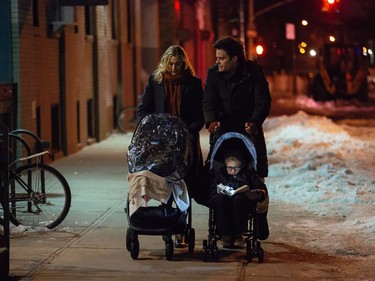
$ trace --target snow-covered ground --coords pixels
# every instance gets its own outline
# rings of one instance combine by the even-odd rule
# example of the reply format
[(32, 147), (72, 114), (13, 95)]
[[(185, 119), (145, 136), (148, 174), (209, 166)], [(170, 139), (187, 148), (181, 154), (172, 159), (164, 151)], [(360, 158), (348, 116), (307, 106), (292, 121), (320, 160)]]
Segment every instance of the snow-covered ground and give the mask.
[[(358, 115), (354, 119), (335, 122), (325, 117), (309, 115), (301, 111), (294, 115), (267, 118), (264, 126), (269, 158), (269, 176), (267, 180), (271, 201), (270, 209), (273, 202), (284, 202), (296, 204), (302, 210), (308, 211), (316, 215), (316, 220), (299, 222), (290, 221), (288, 228), (304, 229), (309, 236), (309, 230), (315, 234), (314, 230), (319, 229), (319, 233), (322, 237), (318, 239), (311, 236), (308, 242), (304, 240), (305, 246), (321, 248), (331, 253), (340, 253), (361, 256), (375, 256), (375, 132), (375, 120), (360, 119), (358, 106), (349, 106), (332, 103), (317, 103), (303, 97), (299, 102), (309, 106), (319, 107), (323, 110), (341, 110)], [(299, 214), (297, 210), (294, 217), (298, 218)], [(375, 110), (367, 107), (363, 110)]]

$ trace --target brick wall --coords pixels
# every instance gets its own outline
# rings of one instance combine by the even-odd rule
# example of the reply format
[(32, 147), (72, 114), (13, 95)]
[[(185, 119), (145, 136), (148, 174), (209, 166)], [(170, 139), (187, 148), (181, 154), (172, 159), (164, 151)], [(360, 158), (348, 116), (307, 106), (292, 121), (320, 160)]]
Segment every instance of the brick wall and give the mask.
[[(89, 87), (92, 80), (92, 71), (86, 67), (93, 60), (86, 53), (91, 54), (90, 42), (86, 42), (84, 30), (80, 22), (77, 22), (78, 32), (76, 27), (72, 26), (65, 28), (65, 86), (66, 132), (67, 153), (70, 154), (75, 152), (87, 141), (87, 126), (84, 124), (88, 117), (84, 113), (86, 108), (88, 96), (93, 96), (90, 92), (93, 87)], [(78, 116), (77, 108), (77, 104), (79, 104), (80, 113)]]
[[(49, 37), (47, 17), (52, 17), (47, 8), (48, 0), (39, 0), (39, 26), (33, 26), (33, 14), (31, 1), (21, 0), (13, 4), (14, 10), (19, 11), (13, 15), (13, 20), (18, 23), (19, 29), (14, 31), (13, 38), (19, 38), (19, 51), (14, 58), (15, 65), (19, 64), (19, 73), (16, 78), (19, 82), (19, 127), (37, 133), (38, 127), (36, 108), (40, 108), (40, 120), (39, 129), (41, 138), (50, 142), (57, 142), (53, 134), (55, 125), (52, 121), (51, 110), (56, 105), (59, 109), (60, 115), (58, 148), (54, 151), (58, 154), (73, 154), (87, 144), (88, 138), (88, 112), (87, 103), (91, 98), (94, 102), (95, 127), (94, 137), (99, 141), (107, 137), (112, 133), (114, 126), (114, 114), (113, 101), (118, 92), (118, 51), (119, 45), (117, 41), (112, 38), (112, 34), (110, 6), (100, 6), (92, 7), (95, 13), (94, 22), (95, 26), (93, 35), (85, 35), (85, 11), (83, 6), (75, 7), (74, 22), (66, 26), (61, 33), (58, 32)], [(95, 73), (96, 63), (98, 67)]]
[(19, 13), (17, 18), (19, 29), (19, 51), (18, 55), (19, 65), (19, 87), (18, 91), (19, 99), (19, 103), (20, 127), (35, 132), (37, 131), (36, 114), (35, 110), (39, 105), (41, 113), (41, 136), (43, 139), (50, 140), (51, 133), (50, 112), (50, 105), (54, 103), (59, 103), (59, 82), (58, 59), (58, 41), (55, 39), (50, 39), (46, 37), (46, 22), (44, 10), (41, 4), (39, 8), (39, 26), (33, 26), (32, 11), (30, 1), (22, 0), (18, 4)]
[(111, 19), (107, 9), (104, 7), (97, 7), (96, 37), (97, 45), (97, 54), (96, 52), (98, 66), (98, 70), (96, 79), (98, 80), (98, 114), (99, 130), (98, 135), (100, 140), (106, 138), (113, 131), (113, 98), (117, 93), (117, 60), (118, 62), (117, 53), (117, 46), (116, 42), (112, 40), (112, 30), (110, 25)]
[(172, 44), (178, 44), (176, 34), (179, 27), (176, 25), (176, 21), (175, 17), (176, 17), (174, 9), (174, 0), (166, 0), (164, 1), (160, 1), (159, 5), (160, 21), (160, 48), (161, 54)]

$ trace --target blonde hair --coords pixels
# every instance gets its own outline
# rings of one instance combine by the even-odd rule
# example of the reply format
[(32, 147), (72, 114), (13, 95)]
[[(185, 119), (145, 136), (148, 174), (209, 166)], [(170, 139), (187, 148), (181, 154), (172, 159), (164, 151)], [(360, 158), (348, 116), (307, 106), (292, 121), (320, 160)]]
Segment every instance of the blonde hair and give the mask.
[(189, 72), (192, 76), (195, 76), (195, 71), (185, 51), (181, 46), (177, 45), (172, 45), (166, 50), (162, 56), (157, 69), (153, 72), (154, 80), (156, 82), (160, 84), (161, 83), (163, 79), (163, 75), (167, 70), (168, 65), (170, 61), (171, 57), (177, 56), (181, 59), (184, 65), (184, 70)]
[(225, 161), (226, 164), (231, 161), (234, 162), (240, 163), (239, 164), (242, 168), (242, 161), (238, 158), (234, 156), (230, 156), (226, 158)]

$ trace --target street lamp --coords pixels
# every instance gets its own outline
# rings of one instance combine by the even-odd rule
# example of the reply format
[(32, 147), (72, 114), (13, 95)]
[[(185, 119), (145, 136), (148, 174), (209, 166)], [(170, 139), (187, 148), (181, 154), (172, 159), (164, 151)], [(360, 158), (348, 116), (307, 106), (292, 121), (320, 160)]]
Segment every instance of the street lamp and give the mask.
[(258, 56), (262, 55), (264, 51), (264, 47), (262, 45), (258, 44), (255, 49), (256, 53)]
[(334, 12), (338, 13), (339, 11), (339, 6), (340, 0), (323, 0), (323, 2), (321, 10), (324, 12)]

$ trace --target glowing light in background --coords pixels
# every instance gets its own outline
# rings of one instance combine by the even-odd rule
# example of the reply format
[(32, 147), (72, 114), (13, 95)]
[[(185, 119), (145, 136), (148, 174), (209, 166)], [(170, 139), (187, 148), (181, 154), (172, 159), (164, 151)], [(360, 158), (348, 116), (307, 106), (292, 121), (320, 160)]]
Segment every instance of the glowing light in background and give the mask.
[(309, 52), (310, 56), (315, 57), (317, 54), (317, 52), (313, 49), (312, 48)]

